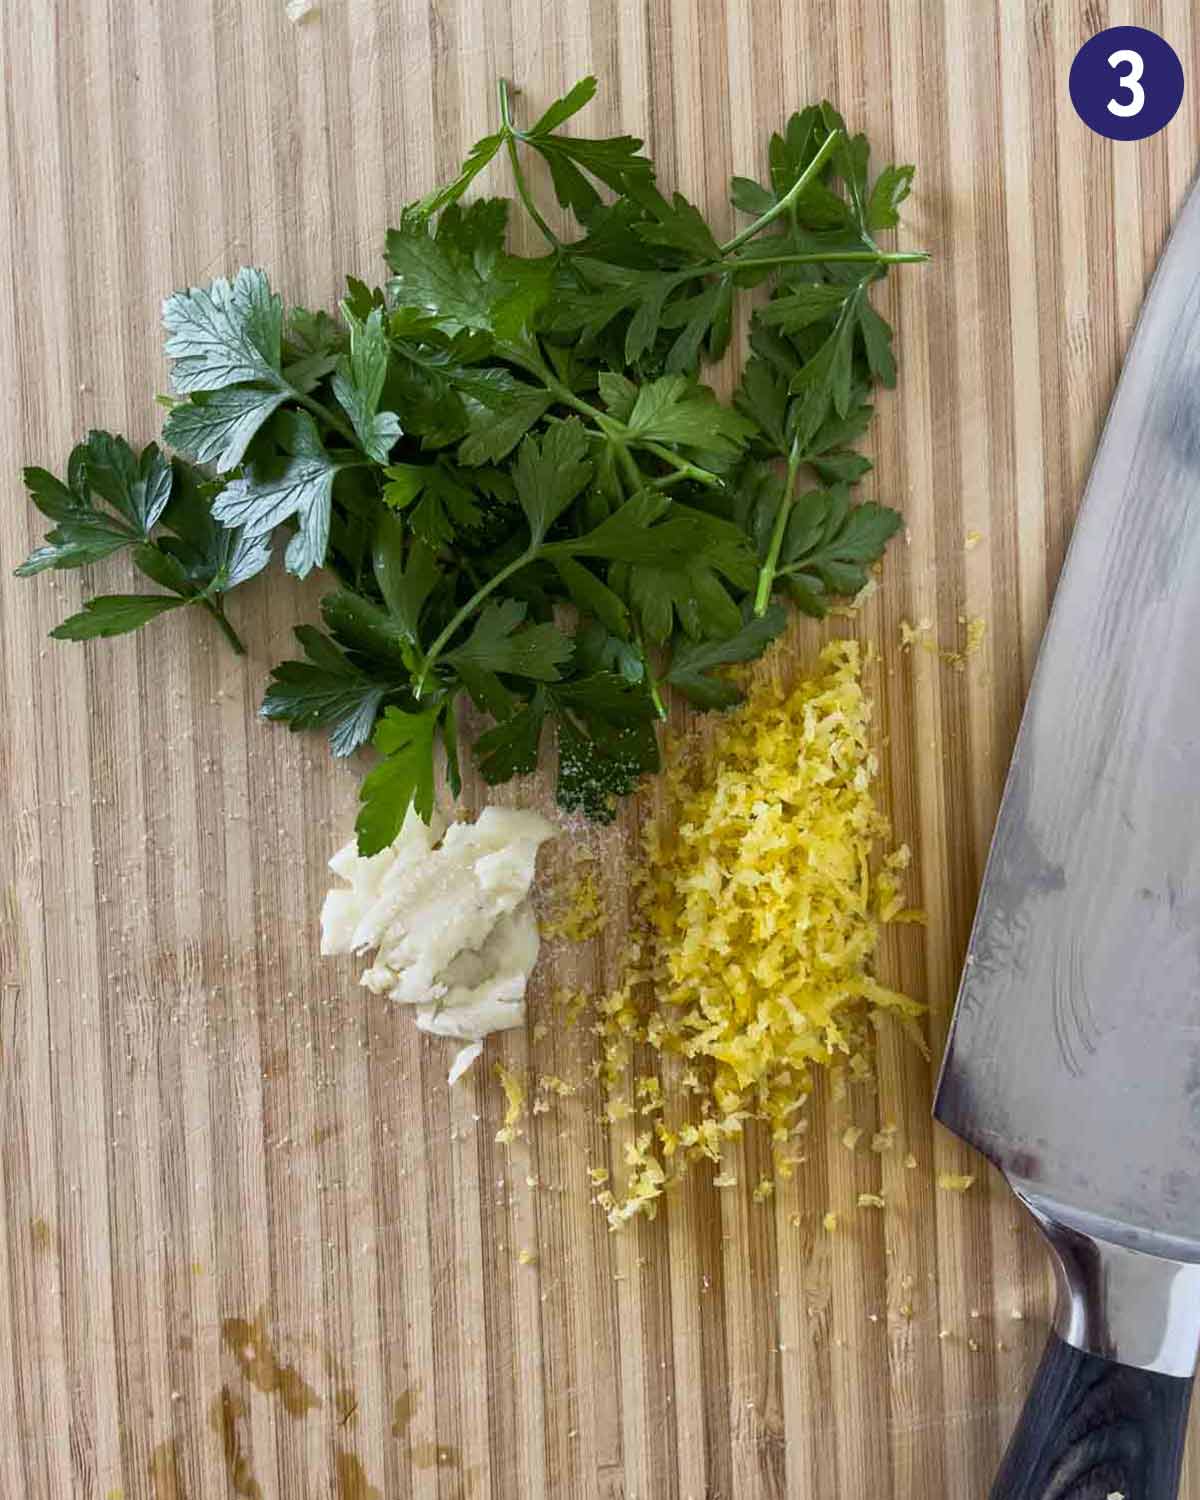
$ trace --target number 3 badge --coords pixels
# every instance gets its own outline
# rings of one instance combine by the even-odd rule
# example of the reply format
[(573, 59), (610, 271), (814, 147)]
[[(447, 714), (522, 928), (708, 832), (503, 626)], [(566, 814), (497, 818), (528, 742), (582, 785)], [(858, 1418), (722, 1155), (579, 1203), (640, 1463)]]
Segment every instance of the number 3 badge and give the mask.
[(1173, 48), (1155, 32), (1135, 26), (1117, 26), (1097, 33), (1080, 48), (1072, 63), (1069, 79), (1070, 96), (1076, 112), (1092, 131), (1114, 140), (1139, 140), (1157, 133), (1174, 117), (1185, 90), (1183, 68)]

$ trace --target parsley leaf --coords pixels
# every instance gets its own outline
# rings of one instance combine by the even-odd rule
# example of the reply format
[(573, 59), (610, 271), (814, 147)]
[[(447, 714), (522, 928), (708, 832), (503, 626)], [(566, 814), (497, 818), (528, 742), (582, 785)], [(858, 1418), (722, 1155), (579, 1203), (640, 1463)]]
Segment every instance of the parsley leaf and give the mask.
[(903, 523), (898, 512), (870, 501), (853, 507), (846, 486), (835, 486), (827, 490), (812, 491), (796, 500), (789, 517), (781, 555), (780, 575), (798, 580), (802, 589), (812, 592), (812, 579), (819, 583), (819, 593), (848, 596), (856, 593), (868, 582), (869, 568), (882, 554), (887, 543)]
[(681, 691), (690, 701), (703, 708), (724, 708), (740, 701), (743, 695), (737, 686), (726, 678), (712, 675), (714, 667), (756, 660), (771, 642), (783, 632), (787, 623), (786, 613), (778, 604), (771, 604), (761, 617), (746, 615), (740, 630), (723, 639), (686, 643), (676, 648), (666, 680)]
[[(88, 565), (148, 537), (170, 499), (172, 478), (170, 465), (153, 443), (136, 456), (122, 437), (94, 430), (72, 452), (66, 485), (41, 468), (25, 469), (24, 479), (32, 501), (42, 513), (57, 523), (47, 535), (44, 544), (16, 569), (17, 576), (30, 576), (48, 569), (65, 569)], [(109, 510), (97, 508), (96, 499), (104, 500)]]
[(592, 473), (592, 466), (587, 457), (587, 436), (580, 421), (573, 418), (550, 427), (540, 442), (532, 436), (526, 436), (519, 449), (513, 476), (519, 503), (529, 523), (534, 546), (539, 546), (550, 529), (588, 482)]
[(50, 632), (51, 636), (58, 639), (79, 641), (128, 633), (140, 627), (159, 615), (186, 605), (189, 601), (179, 597), (144, 595), (110, 595), (96, 597), (86, 602), (83, 610), (71, 616)]
[(260, 382), (275, 386), (281, 377), (282, 301), (272, 293), (264, 271), (243, 267), (231, 283), (220, 277), (207, 288), (192, 288), (169, 297), (163, 305), (163, 322), (168, 334), (164, 350), (173, 363), (171, 374), (173, 388), (182, 396), (198, 391), (209, 392), (240, 384)]
[(347, 413), (364, 452), (376, 464), (386, 464), (391, 450), (401, 434), (400, 420), (393, 411), (378, 411), (388, 369), (389, 345), (383, 322), (383, 309), (374, 308), (362, 322), (347, 310), (345, 314), (350, 331), (350, 354), (339, 362), (333, 381), (333, 392), (343, 410)]
[(305, 412), (283, 411), (274, 418), (271, 429), (279, 448), (274, 452), (254, 456), (243, 477), (233, 480), (219, 495), (213, 505), (213, 515), (226, 525), (240, 527), (250, 537), (266, 535), (284, 521), (295, 517), (299, 529), (287, 547), (285, 562), (289, 571), (303, 578), (324, 560), (328, 542), (333, 484), (340, 463), (325, 450), (312, 417)]
[(293, 731), (327, 727), (334, 756), (348, 756), (369, 738), (388, 689), (355, 665), (337, 644), (312, 626), (298, 626), (294, 632), (307, 660), (283, 662), (272, 669), (271, 682), (260, 708), (262, 717), (287, 723)]
[(368, 773), (360, 788), (360, 809), (356, 823), (359, 852), (368, 856), (388, 847), (398, 834), (410, 805), (426, 823), (431, 818), (434, 800), (434, 739), (446, 705), (440, 704), (413, 714), (389, 707), (375, 729), (373, 744), (385, 758)]
[[(600, 196), (588, 177), (594, 178), (616, 192), (624, 192), (634, 183), (648, 183), (654, 174), (651, 162), (639, 153), (643, 141), (630, 136), (593, 139), (558, 135), (558, 127), (581, 110), (596, 95), (596, 79), (590, 76), (580, 81), (564, 96), (550, 105), (533, 126), (521, 132), (508, 125), (510, 135), (533, 148), (546, 160), (559, 205), (570, 210), (586, 225), (601, 206)], [(507, 93), (504, 89), (502, 108), (507, 115)]]
[(288, 392), (251, 386), (237, 386), (209, 393), (199, 392), (169, 410), (163, 432), (164, 440), (177, 451), (203, 463), (211, 463), (218, 472), (226, 472), (240, 466), (251, 441), (265, 422), (287, 399)]
[(502, 255), (487, 278), (462, 253), (462, 244), (431, 235), (426, 218), (409, 212), (402, 218), (401, 228), (388, 230), (386, 256), (393, 273), (387, 288), (395, 305), (418, 309), (427, 315), (438, 329), (451, 335), (468, 329), (493, 335), (503, 344), (520, 344), (531, 320), (551, 294), (552, 259), (532, 260)]
[(442, 578), (434, 550), (418, 539), (406, 549), (404, 527), (389, 515), (378, 520), (373, 551), (373, 570), (385, 603), (402, 638), (414, 646), (420, 640), (421, 615)]
[(755, 430), (753, 423), (737, 411), (720, 403), (710, 389), (678, 374), (671, 374), (641, 386), (625, 425), (634, 441), (677, 444), (724, 457), (735, 457)]
[(571, 656), (571, 643), (551, 624), (534, 624), (521, 629), (527, 610), (526, 605), (517, 599), (485, 603), (470, 635), (462, 645), (445, 655), (446, 661), (469, 670), (516, 676), (538, 681), (552, 682), (559, 680), (559, 669)]

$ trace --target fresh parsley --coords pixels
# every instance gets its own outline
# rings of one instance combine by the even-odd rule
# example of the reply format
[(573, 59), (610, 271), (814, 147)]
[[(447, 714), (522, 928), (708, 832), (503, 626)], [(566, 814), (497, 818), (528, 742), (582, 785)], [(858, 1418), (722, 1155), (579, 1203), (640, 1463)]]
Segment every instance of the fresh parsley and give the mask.
[[(894, 510), (854, 493), (872, 465), (858, 448), (872, 418), (872, 390), (896, 381), (892, 333), (871, 299), (890, 267), (925, 256), (881, 246), (912, 186), (912, 166), (871, 167), (869, 147), (827, 102), (796, 113), (768, 143), (765, 179), (734, 178), (730, 194), (743, 226), (724, 242), (685, 196), (662, 190), (637, 138), (580, 136), (572, 123), (597, 91), (588, 77), (523, 126), (509, 85), (499, 85), (497, 129), (475, 144), (453, 180), (404, 208), (386, 238), (383, 286), (351, 277), (337, 312), (288, 307), (260, 268), (175, 293), (162, 307), (172, 387), (162, 438), (175, 457), (94, 431), (71, 454), (64, 480), (36, 467), (24, 472), (30, 499), (51, 525), (18, 574), (86, 567), (121, 553), (159, 591), (95, 596), (52, 633), (67, 640), (127, 633), (165, 613), (200, 606), (241, 649), (225, 611), (225, 595), (265, 569), (278, 542), (288, 572), (327, 578), (320, 623), (297, 626), (298, 656), (273, 668), (261, 713), (296, 730), (324, 729), (337, 756), (371, 743), (378, 758), (362, 783), (359, 846), (370, 854), (392, 841), (409, 809), (431, 816), (438, 754), (458, 787), (458, 709), (467, 702), (488, 720), (469, 749), (479, 772), (493, 785), (534, 770), (549, 736), (557, 743), (559, 803), (601, 819), (660, 764), (657, 727), (669, 689), (702, 708), (724, 708), (740, 696), (732, 666), (755, 660), (787, 625), (786, 601), (813, 615), (862, 590), (900, 519)], [(510, 200), (468, 196), (481, 172), (506, 160), (516, 200), (545, 240), (540, 255), (509, 251)], [(727, 351), (744, 297), (758, 287), (734, 400), (720, 401), (701, 374)], [(542, 211), (525, 170), (532, 154), (546, 164), (558, 211)]]

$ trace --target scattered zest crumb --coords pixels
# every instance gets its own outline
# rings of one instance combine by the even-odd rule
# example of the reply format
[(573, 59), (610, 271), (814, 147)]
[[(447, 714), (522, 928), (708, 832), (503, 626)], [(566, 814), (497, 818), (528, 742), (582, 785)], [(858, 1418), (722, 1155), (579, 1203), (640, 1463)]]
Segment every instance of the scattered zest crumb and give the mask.
[(982, 533), (977, 530), (971, 530), (966, 533), (964, 540), (964, 550), (969, 552), (975, 549), (982, 540)]
[(775, 1185), (772, 1179), (765, 1177), (760, 1180), (753, 1193), (753, 1200), (757, 1203), (763, 1203), (773, 1196), (775, 1189)]
[(824, 1230), (829, 1233), (833, 1233), (837, 1231), (839, 1226), (839, 1217), (837, 1213), (832, 1211), (825, 1212), (822, 1223)]
[(888, 1152), (894, 1149), (896, 1135), (898, 1128), (895, 1124), (887, 1124), (879, 1131), (874, 1134), (871, 1144), (871, 1150), (879, 1155)]
[(973, 1174), (957, 1174), (946, 1172), (938, 1173), (936, 1181), (938, 1188), (944, 1191), (964, 1194), (972, 1187), (976, 1179)]
[(885, 1200), (883, 1196), (879, 1194), (865, 1192), (859, 1194), (857, 1200), (858, 1206), (864, 1208), (868, 1207), (882, 1209), (885, 1207)]
[(844, 1131), (841, 1138), (841, 1143), (847, 1150), (855, 1151), (864, 1134), (863, 1128), (852, 1126)]
[(523, 1266), (531, 1266), (536, 1264), (538, 1260), (538, 1256), (534, 1251), (527, 1249), (523, 1249), (519, 1252), (518, 1259), (519, 1264)]
[(904, 1158), (904, 1167), (908, 1170), (915, 1170), (918, 1166), (918, 1162), (916, 1156), (910, 1153)]
[(503, 1123), (495, 1138), (498, 1143), (509, 1145), (523, 1133), (519, 1125), (526, 1113), (527, 1094), (523, 1081), (502, 1063), (496, 1062), (495, 1073), (502, 1086), (506, 1099), (506, 1110)]
[(595, 854), (585, 849), (577, 853), (553, 897), (550, 911), (540, 924), (541, 935), (547, 939), (561, 938), (574, 943), (583, 943), (597, 936), (605, 927), (608, 917), (595, 866)]

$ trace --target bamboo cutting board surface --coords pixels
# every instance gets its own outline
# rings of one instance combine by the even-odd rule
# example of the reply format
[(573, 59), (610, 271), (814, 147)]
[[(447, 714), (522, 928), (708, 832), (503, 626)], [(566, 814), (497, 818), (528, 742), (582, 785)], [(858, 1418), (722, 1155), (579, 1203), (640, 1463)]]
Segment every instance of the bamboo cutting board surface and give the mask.
[[(163, 293), (249, 263), (264, 265), (289, 301), (331, 304), (346, 271), (374, 275), (387, 223), (494, 124), (494, 77), (515, 77), (530, 114), (588, 71), (603, 87), (581, 129), (643, 134), (662, 174), (730, 226), (726, 178), (763, 168), (767, 134), (808, 100), (830, 96), (884, 155), (919, 165), (902, 239), (936, 260), (892, 275), (883, 298), (897, 325), (901, 388), (878, 404), (873, 491), (904, 510), (909, 533), (890, 549), (880, 592), (859, 620), (834, 624), (874, 642), (885, 796), (930, 924), (887, 940), (885, 976), (929, 1002), (932, 1049), (939, 1049), (1024, 690), (1090, 458), (1146, 283), (1200, 155), (1200, 20), (1184, 0), (1106, 6), (1042, 0), (752, 0), (325, 0), (299, 25), (279, 0), (42, 0), (1, 6), (0, 269), (4, 724), (0, 1033), (0, 1495), (33, 1500), (311, 1500), (768, 1500), (964, 1500), (984, 1493), (1046, 1332), (1046, 1258), (1005, 1189), (928, 1122), (934, 1068), (898, 1033), (881, 1038), (878, 1092), (816, 1098), (805, 1166), (764, 1205), (750, 1197), (769, 1156), (754, 1136), (735, 1161), (739, 1187), (717, 1192), (697, 1173), (657, 1221), (611, 1237), (590, 1201), (585, 1169), (609, 1150), (582, 1096), (556, 1105), (509, 1152), (493, 1142), (503, 1103), (483, 1074), (448, 1092), (448, 1051), (356, 985), (353, 965), (316, 958), (324, 864), (353, 816), (355, 770), (331, 764), (323, 744), (255, 721), (264, 676), (316, 599), (279, 575), (233, 598), (250, 656), (237, 662), (199, 619), (172, 617), (138, 637), (77, 648), (45, 637), (79, 599), (71, 575), (16, 584), (8, 574), (40, 534), (17, 481), (21, 463), (57, 466), (90, 424), (153, 436), (152, 394), (167, 387), (156, 318)], [(1157, 28), (1179, 51), (1190, 86), (1178, 117), (1156, 140), (1114, 147), (1089, 134), (1069, 108), (1065, 75), (1078, 44), (1102, 26), (1132, 21)], [(614, 919), (600, 943), (552, 956), (539, 972), (534, 1008), (560, 983), (599, 984), (619, 949), (623, 846), (649, 802), (597, 842)], [(515, 1066), (582, 1076), (590, 1038), (550, 1028), (544, 1039), (511, 1034), (488, 1050)], [(964, 671), (899, 644), (899, 620), (927, 620), (947, 648), (974, 614), (987, 618), (986, 644)], [(896, 1123), (895, 1152), (846, 1151), (838, 1132)], [(784, 678), (810, 661), (820, 633), (797, 626), (774, 664)], [(965, 1197), (935, 1190), (937, 1169), (982, 1172)], [(858, 1191), (884, 1191), (886, 1211), (853, 1211)], [(1200, 1430), (1184, 1495), (1200, 1498)], [(829, 1207), (844, 1213), (837, 1236), (820, 1229)], [(101, 588), (134, 586), (116, 563)]]

